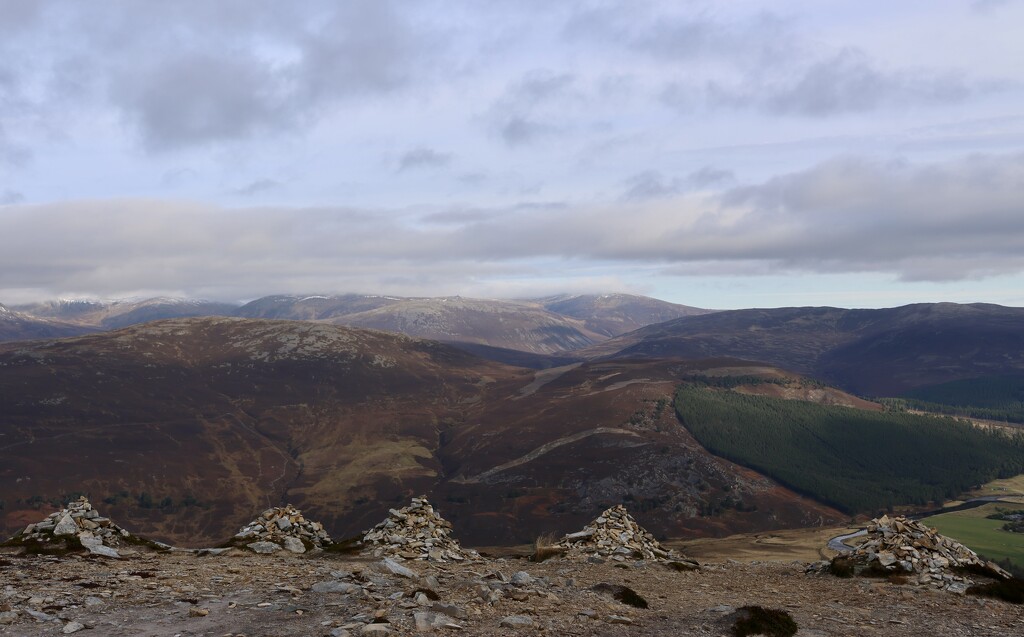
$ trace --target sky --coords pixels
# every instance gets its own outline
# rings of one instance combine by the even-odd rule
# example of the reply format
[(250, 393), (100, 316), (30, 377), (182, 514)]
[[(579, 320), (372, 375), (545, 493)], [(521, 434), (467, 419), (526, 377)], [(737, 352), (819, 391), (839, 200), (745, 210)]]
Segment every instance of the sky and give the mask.
[(637, 0), (341, 0), (337, 1), (191, 0), (145, 3), (128, 0), (0, 0), (0, 302), (8, 305), (55, 298), (115, 298), (161, 295), (240, 301), (270, 294), (355, 293), (520, 298), (562, 293), (630, 292), (712, 309), (814, 305), (882, 307), (929, 301), (1024, 303), (1024, 0), (822, 0), (705, 2)]

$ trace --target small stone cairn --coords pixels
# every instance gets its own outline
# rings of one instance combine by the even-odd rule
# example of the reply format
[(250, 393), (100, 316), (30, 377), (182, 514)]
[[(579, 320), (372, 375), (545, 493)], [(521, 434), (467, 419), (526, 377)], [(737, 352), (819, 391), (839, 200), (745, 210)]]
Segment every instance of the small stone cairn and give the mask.
[(450, 536), (451, 524), (436, 512), (425, 496), (412, 499), (410, 505), (399, 510), (391, 509), (386, 519), (364, 534), (363, 543), (366, 547), (365, 551), (376, 557), (399, 557), (410, 560), (441, 562), (475, 560), (481, 557), (474, 551), (462, 548), (456, 540)]
[(607, 509), (590, 524), (581, 531), (565, 535), (557, 544), (565, 551), (565, 556), (570, 558), (591, 557), (604, 557), (620, 562), (637, 559), (656, 561), (684, 563), (670, 551), (664, 549), (651, 533), (642, 528), (628, 512), (623, 505), (619, 504)]
[(955, 540), (941, 535), (935, 530), (920, 522), (901, 517), (883, 517), (871, 520), (867, 527), (867, 540), (846, 556), (862, 569), (866, 568), (906, 575), (909, 583), (962, 593), (974, 582), (967, 576), (950, 573), (948, 569), (976, 567), (992, 573), (994, 577), (1010, 578), (1009, 574), (994, 563), (982, 560), (976, 553)]
[(259, 517), (240, 529), (233, 539), (232, 544), (241, 544), (258, 554), (271, 554), (283, 549), (292, 553), (301, 554), (308, 550), (321, 549), (333, 542), (320, 522), (307, 520), (299, 510), (290, 504), (284, 507), (275, 507), (265, 510)]
[(93, 555), (115, 558), (121, 557), (116, 549), (132, 536), (129, 532), (113, 523), (110, 519), (102, 516), (96, 511), (86, 497), (82, 496), (77, 501), (69, 502), (63, 510), (51, 514), (42, 521), (29, 525), (11, 541), (25, 545), (35, 544), (39, 546), (63, 544), (68, 550), (77, 549), (76, 543)]

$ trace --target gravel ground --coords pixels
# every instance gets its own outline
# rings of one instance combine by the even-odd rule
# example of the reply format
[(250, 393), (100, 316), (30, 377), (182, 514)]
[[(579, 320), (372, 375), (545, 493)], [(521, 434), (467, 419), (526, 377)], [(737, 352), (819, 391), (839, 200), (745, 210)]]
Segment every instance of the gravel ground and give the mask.
[[(538, 564), (514, 558), (455, 564), (402, 563), (389, 566), (380, 560), (325, 555), (261, 556), (240, 553), (208, 556), (176, 551), (168, 554), (136, 553), (119, 560), (78, 556), (50, 557), (0, 556), (0, 635), (30, 636), (78, 633), (85, 636), (313, 636), (417, 633), (417, 622), (421, 632), (456, 635), (727, 635), (738, 607), (757, 605), (789, 611), (803, 636), (918, 635), (1018, 636), (1024, 634), (1024, 607), (986, 599), (925, 590), (880, 580), (834, 578), (828, 575), (805, 574), (802, 562), (706, 563), (700, 571), (677, 572), (655, 563), (636, 563), (628, 567), (555, 559)], [(614, 600), (615, 586), (628, 586), (648, 602), (646, 610)], [(612, 584), (594, 591), (595, 584)]]

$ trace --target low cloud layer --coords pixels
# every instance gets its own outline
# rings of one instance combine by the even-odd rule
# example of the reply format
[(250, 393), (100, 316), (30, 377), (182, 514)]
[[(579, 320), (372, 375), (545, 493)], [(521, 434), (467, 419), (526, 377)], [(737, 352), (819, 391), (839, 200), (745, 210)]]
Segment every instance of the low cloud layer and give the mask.
[(119, 200), (7, 206), (0, 220), (0, 290), (29, 289), (116, 295), (142, 289), (213, 294), (229, 300), (269, 291), (368, 290), (440, 292), (502, 278), (531, 277), (545, 264), (581, 261), (661, 268), (679, 274), (707, 275), (709, 263), (717, 274), (800, 272), (883, 272), (909, 280), (953, 281), (1024, 271), (1024, 154), (969, 157), (933, 164), (884, 163), (854, 158), (840, 159), (719, 194), (686, 194), (654, 200), (610, 202), (604, 205), (532, 206), (476, 212), (396, 213), (392, 211), (328, 208), (218, 208), (178, 201)]

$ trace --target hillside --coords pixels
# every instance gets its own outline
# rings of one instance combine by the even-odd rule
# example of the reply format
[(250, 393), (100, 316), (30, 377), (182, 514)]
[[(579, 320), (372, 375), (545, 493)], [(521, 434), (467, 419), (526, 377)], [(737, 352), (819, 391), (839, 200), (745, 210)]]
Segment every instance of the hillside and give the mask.
[(334, 536), (344, 537), (373, 525), (394, 504), (422, 492), (445, 505), (447, 517), (463, 527), (468, 541), (483, 544), (528, 542), (544, 531), (570, 531), (610, 504), (626, 501), (655, 533), (717, 535), (772, 526), (795, 527), (838, 521), (838, 512), (799, 496), (763, 476), (708, 454), (677, 422), (670, 405), (678, 378), (720, 363), (640, 362), (589, 363), (534, 372), (489, 362), (443, 344), (380, 332), (307, 322), (200, 318), (167, 320), (79, 338), (0, 346), (0, 494), (0, 529), (9, 531), (81, 491), (134, 529), (180, 543), (215, 544), (266, 506), (291, 502), (323, 520)]
[(504, 301), (443, 297), (443, 298), (409, 299), (365, 311), (329, 319), (331, 323), (360, 327), (378, 329), (447, 342), (462, 342), (523, 351), (538, 354), (547, 354), (580, 348), (604, 340), (603, 336), (589, 331), (581, 321), (550, 312), (537, 305)]
[(693, 316), (711, 313), (713, 311), (704, 309), (671, 303), (648, 297), (624, 294), (591, 294), (587, 295), (561, 295), (534, 300), (549, 311), (583, 321), (586, 328), (593, 332), (611, 338), (650, 325), (686, 316)]
[(16, 306), (19, 311), (35, 317), (58, 320), (99, 330), (108, 330), (161, 319), (207, 316), (232, 316), (238, 308), (232, 304), (190, 299), (157, 297), (140, 300), (93, 301), (77, 300), (60, 300)]
[(1024, 309), (985, 304), (939, 304), (919, 304), (879, 310), (854, 310), (834, 308), (791, 308), (736, 310), (682, 318), (643, 328), (576, 353), (587, 358), (701, 358), (724, 356), (760, 361), (819, 379), (863, 395), (886, 396), (897, 395), (912, 388), (975, 377), (1024, 371)]
[(17, 311), (13, 311), (0, 304), (0, 342), (7, 341), (16, 341), (49, 338), (56, 338), (79, 335), (93, 330), (65, 322), (38, 318)]
[(1024, 437), (986, 431), (948, 418), (874, 411), (754, 395), (713, 387), (695, 385), (682, 387), (676, 394), (675, 408), (685, 426), (707, 449), (770, 476), (795, 489), (850, 513), (872, 512), (903, 504), (921, 505), (948, 500), (985, 482), (1024, 473)]
[[(462, 344), (480, 356), (502, 362), (541, 368), (556, 363), (545, 359), (553, 354), (585, 347), (652, 323), (708, 311), (640, 296), (618, 294), (563, 296), (534, 300), (509, 301), (455, 297), (418, 298), (375, 295), (348, 294), (342, 295), (276, 295), (263, 297), (240, 306), (201, 300), (164, 298), (106, 301), (60, 300), (16, 306), (23, 315), (50, 322), (60, 322), (87, 328), (66, 334), (113, 329), (160, 319), (212, 316), (313, 321), (383, 330), (424, 338)], [(65, 333), (38, 334), (42, 338)]]

